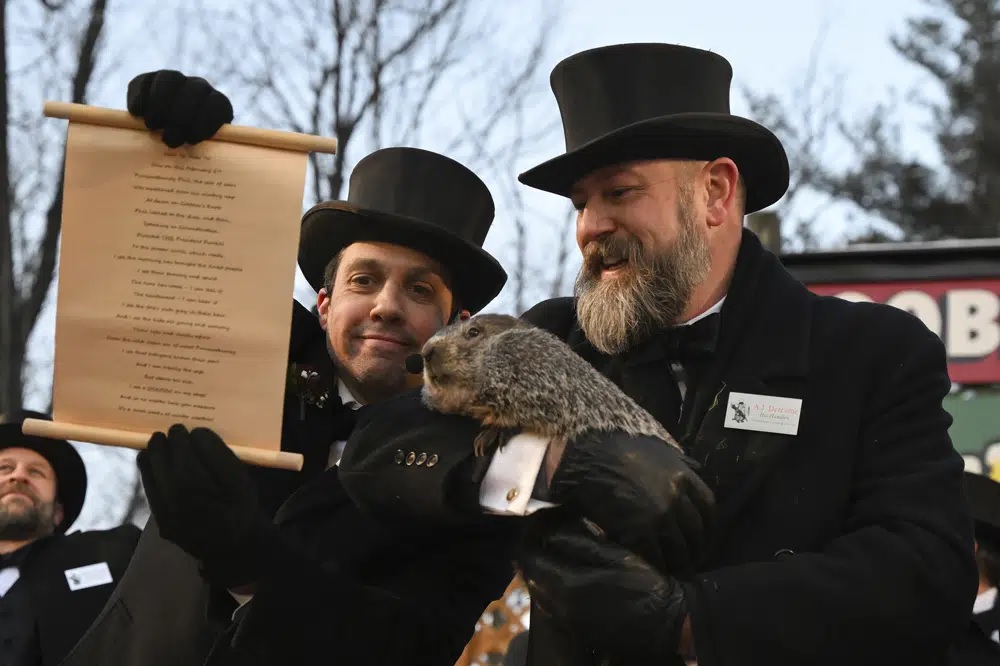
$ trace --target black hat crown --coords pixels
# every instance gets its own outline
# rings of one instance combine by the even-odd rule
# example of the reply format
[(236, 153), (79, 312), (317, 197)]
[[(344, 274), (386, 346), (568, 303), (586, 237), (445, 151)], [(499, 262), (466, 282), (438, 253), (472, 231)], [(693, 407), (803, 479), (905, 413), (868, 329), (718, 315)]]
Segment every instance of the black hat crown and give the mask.
[(451, 158), (422, 149), (397, 147), (380, 150), (365, 157), (357, 164), (350, 177), (347, 201), (356, 207), (431, 223), (478, 246), (483, 245), (495, 214), (494, 201), (485, 183), (469, 169)]
[(355, 167), (349, 180), (347, 200), (318, 203), (303, 215), (299, 252), (299, 266), (312, 287), (320, 290), (326, 266), (339, 251), (355, 242), (382, 242), (404, 246), (423, 253), (437, 260), (453, 275), (455, 292), (464, 308), (474, 312), (483, 307), (499, 293), (508, 277), (497, 260), (482, 248), (494, 218), (495, 206), (488, 188), (476, 174), (455, 160), (433, 152), (411, 147), (394, 147), (379, 150), (363, 158)]
[(602, 167), (636, 161), (670, 159), (711, 161), (725, 156), (735, 162), (747, 186), (745, 212), (753, 212), (776, 202), (788, 188), (789, 176), (787, 157), (778, 138), (767, 128), (730, 112), (730, 87), (734, 71), (724, 57), (708, 51), (672, 44), (643, 43), (614, 45), (588, 50), (566, 58), (554, 67), (550, 80), (562, 119), (566, 152), (522, 173), (518, 180), (529, 186), (567, 196), (578, 179)]
[[(708, 51), (675, 45), (653, 44), (622, 44), (584, 51), (560, 62), (551, 73), (550, 82), (561, 113), (567, 152), (573, 150), (614, 130), (658, 117), (689, 113), (730, 113), (730, 88), (733, 72), (730, 63), (720, 55)], [(583, 108), (590, 108), (591, 112), (581, 113)]]

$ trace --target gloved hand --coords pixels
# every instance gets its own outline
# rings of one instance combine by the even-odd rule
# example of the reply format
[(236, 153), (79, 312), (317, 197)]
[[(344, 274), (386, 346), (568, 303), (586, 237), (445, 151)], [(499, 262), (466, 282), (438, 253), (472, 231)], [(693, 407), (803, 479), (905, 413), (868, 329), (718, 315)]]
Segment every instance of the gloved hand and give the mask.
[(695, 472), (681, 452), (656, 438), (630, 436), (623, 433), (594, 432), (581, 436), (568, 443), (553, 474), (550, 489), (553, 501), (570, 506), (601, 528), (609, 539), (634, 551), (656, 568), (686, 578), (693, 572), (709, 546), (714, 512), (714, 495)]
[(223, 94), (214, 88), (203, 78), (186, 76), (180, 72), (171, 70), (159, 70), (138, 75), (129, 82), (127, 92), (127, 108), (130, 114), (144, 119), (146, 127), (152, 130), (163, 130), (162, 139), (166, 145), (175, 148), (183, 144), (195, 144), (212, 137), (221, 126), (233, 121), (233, 110), (230, 100)]
[(556, 527), (540, 526), (529, 537), (518, 562), (533, 602), (576, 640), (603, 657), (612, 657), (612, 663), (637, 664), (670, 664), (677, 658), (684, 623), (689, 611), (685, 589), (676, 579), (660, 573), (631, 551), (605, 540), (583, 526), (579, 520)]
[(272, 525), (266, 520), (259, 509), (256, 494), (247, 469), (216, 433), (204, 428), (187, 429), (181, 425), (173, 425), (165, 436), (162, 432), (154, 433), (145, 450), (138, 454), (137, 460), (150, 508), (158, 523), (161, 535), (201, 562), (203, 575), (212, 582), (229, 588), (254, 582), (258, 574), (265, 543), (274, 538)]

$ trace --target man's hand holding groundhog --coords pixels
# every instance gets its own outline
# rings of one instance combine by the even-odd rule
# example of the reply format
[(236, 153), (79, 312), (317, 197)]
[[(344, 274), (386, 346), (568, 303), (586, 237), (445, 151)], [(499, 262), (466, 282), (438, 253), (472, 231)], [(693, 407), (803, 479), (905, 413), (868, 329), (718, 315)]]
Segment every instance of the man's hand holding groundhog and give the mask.
[(713, 494), (677, 450), (666, 446), (656, 438), (615, 433), (591, 433), (576, 438), (568, 443), (553, 474), (550, 489), (552, 501), (572, 507), (602, 530), (608, 539), (634, 550), (653, 566), (669, 574), (683, 577), (691, 574), (704, 554), (710, 535), (714, 505)]

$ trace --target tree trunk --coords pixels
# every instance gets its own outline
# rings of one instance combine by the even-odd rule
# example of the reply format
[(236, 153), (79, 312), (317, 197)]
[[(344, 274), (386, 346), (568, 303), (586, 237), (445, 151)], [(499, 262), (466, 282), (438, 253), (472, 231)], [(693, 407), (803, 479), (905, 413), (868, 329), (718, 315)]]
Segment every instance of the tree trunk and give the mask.
[[(3, 228), (0, 238), (0, 292), (5, 296), (0, 302), (0, 347), (3, 351), (0, 366), (0, 412), (20, 408), (24, 402), (23, 378), (26, 374), (26, 357), (28, 341), (41, 312), (55, 276), (61, 220), (62, 196), (64, 173), (60, 170), (55, 191), (47, 209), (45, 230), (33, 256), (21, 258), (21, 275), (17, 276), (14, 271), (12, 215), (14, 194), (10, 181), (8, 139), (8, 122), (9, 118), (7, 82), (5, 9), (7, 2), (3, 0), (0, 4), (0, 37), (3, 41), (0, 51), (0, 73), (4, 74), (0, 93), (0, 185), (3, 189), (0, 205), (0, 224)], [(71, 84), (71, 102), (86, 103), (88, 85), (93, 75), (107, 9), (107, 0), (93, 0), (90, 6), (88, 22), (81, 36), (76, 68)]]

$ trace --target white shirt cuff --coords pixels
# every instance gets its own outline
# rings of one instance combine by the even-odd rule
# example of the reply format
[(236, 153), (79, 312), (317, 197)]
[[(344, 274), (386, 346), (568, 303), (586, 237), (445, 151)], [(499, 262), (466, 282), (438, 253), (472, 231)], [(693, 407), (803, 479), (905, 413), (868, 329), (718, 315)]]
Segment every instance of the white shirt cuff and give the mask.
[(529, 515), (538, 509), (555, 506), (551, 503), (531, 498), (537, 476), (542, 468), (549, 440), (530, 433), (520, 433), (509, 440), (502, 449), (496, 451), (480, 487), (480, 503), (483, 508), (492, 513), (506, 515)]

